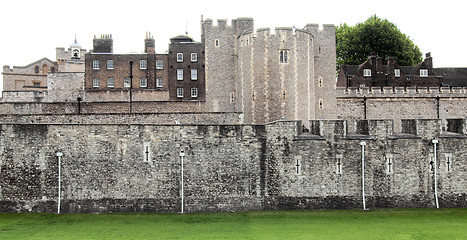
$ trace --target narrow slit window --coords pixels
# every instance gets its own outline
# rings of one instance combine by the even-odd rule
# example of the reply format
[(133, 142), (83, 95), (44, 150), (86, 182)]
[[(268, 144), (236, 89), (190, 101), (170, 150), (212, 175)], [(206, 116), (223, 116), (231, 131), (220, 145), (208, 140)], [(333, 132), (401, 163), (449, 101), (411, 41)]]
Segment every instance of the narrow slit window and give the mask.
[(452, 170), (452, 154), (450, 153), (446, 153), (445, 156), (446, 166), (446, 170), (447, 172), (451, 172)]
[(150, 162), (151, 160), (151, 149), (150, 142), (144, 142), (143, 145), (143, 158), (144, 162)]
[(342, 174), (342, 157), (343, 159), (342, 155), (337, 155), (336, 158), (336, 173), (338, 174)]
[(293, 172), (297, 175), (301, 175), (302, 166), (301, 163), (301, 159), (300, 157), (296, 157), (295, 159), (294, 166), (295, 171)]
[(392, 154), (387, 154), (385, 158), (386, 166), (386, 173), (388, 174), (392, 174), (393, 172), (393, 158)]

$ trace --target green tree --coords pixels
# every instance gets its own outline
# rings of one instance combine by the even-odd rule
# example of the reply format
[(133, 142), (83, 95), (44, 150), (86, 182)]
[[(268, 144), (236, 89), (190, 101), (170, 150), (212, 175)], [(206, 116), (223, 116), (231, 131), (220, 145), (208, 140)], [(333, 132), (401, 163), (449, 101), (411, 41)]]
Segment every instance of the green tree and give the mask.
[(344, 65), (358, 65), (366, 61), (372, 52), (386, 60), (392, 56), (400, 65), (407, 66), (415, 65), (422, 61), (422, 54), (417, 46), (404, 34), (398, 29), (396, 25), (390, 22), (386, 19), (383, 20), (375, 15), (373, 15), (364, 22), (356, 24), (355, 26), (349, 26), (345, 23), (336, 27), (336, 44), (337, 66)]

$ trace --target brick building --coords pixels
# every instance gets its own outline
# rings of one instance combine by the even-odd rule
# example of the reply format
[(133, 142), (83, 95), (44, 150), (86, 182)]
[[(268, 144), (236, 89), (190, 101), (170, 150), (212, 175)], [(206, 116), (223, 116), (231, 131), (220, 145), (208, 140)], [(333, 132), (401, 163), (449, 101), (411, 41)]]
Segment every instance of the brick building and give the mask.
[(387, 65), (383, 65), (383, 59), (373, 54), (368, 59), (368, 60), (360, 65), (343, 65), (340, 69), (337, 83), (337, 87), (355, 88), (362, 87), (467, 87), (467, 79), (466, 77), (467, 69), (463, 68), (433, 68), (433, 61), (430, 53), (427, 53), (424, 61), (414, 66), (401, 66), (393, 59), (388, 60)]
[(170, 100), (205, 100), (205, 58), (204, 43), (194, 42), (192, 38), (185, 36), (178, 36), (170, 39), (168, 60), (169, 58), (169, 92)]

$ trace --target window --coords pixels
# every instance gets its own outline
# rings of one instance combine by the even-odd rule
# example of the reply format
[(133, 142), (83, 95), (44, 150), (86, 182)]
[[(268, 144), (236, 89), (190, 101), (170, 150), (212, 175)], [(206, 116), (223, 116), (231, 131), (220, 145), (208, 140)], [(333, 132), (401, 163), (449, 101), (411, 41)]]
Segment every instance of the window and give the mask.
[(146, 87), (147, 87), (147, 78), (141, 78), (140, 81), (140, 87), (143, 87), (141, 88)]
[(177, 80), (183, 80), (183, 69), (177, 69)]
[(156, 69), (163, 69), (163, 60), (157, 60), (156, 63)]
[(98, 70), (99, 68), (99, 60), (93, 60), (92, 65), (93, 69)]
[(323, 103), (323, 99), (319, 99), (319, 109), (323, 109), (324, 108)]
[(40, 82), (34, 82), (33, 85), (35, 87), (40, 87)]
[(338, 174), (342, 174), (342, 162), (343, 156), (342, 154), (338, 154), (337, 156), (336, 154), (336, 173)]
[(363, 76), (366, 77), (371, 77), (371, 69), (364, 69)]
[(147, 60), (140, 60), (140, 69), (147, 69)]
[(219, 39), (215, 39), (215, 47), (219, 47), (220, 46), (219, 41)]
[(183, 98), (183, 88), (177, 88), (177, 98)]
[(114, 69), (114, 61), (112, 60), (108, 60), (107, 63), (107, 69)]
[(420, 77), (428, 77), (428, 70), (426, 69), (420, 69)]
[(322, 77), (319, 77), (318, 80), (318, 85), (321, 89), (323, 86), (323, 81)]
[(295, 160), (293, 166), (294, 164), (295, 171), (294, 171), (296, 175), (301, 175), (301, 158), (300, 156), (296, 156), (294, 160)]
[(395, 77), (400, 77), (400, 69), (395, 69), (394, 71)]
[(183, 62), (183, 53), (177, 53), (177, 62)]
[(198, 97), (198, 88), (191, 88), (191, 97), (194, 98)]
[(94, 88), (99, 88), (100, 82), (99, 78), (93, 78), (93, 82), (92, 83)]
[(57, 70), (53, 67), (51, 67), (51, 73), (55, 73), (56, 71)]
[(288, 55), (287, 50), (281, 50), (280, 53), (280, 63), (287, 63), (288, 61)]
[(156, 78), (156, 87), (163, 87), (163, 79), (161, 78)]
[(129, 78), (125, 78), (123, 82), (123, 86), (126, 88), (129, 88), (131, 85), (131, 79)]
[(114, 78), (108, 78), (107, 81), (107, 87), (112, 88), (115, 86), (114, 83)]
[(191, 53), (191, 62), (197, 62), (197, 53)]
[(230, 103), (235, 103), (235, 92), (230, 92)]
[(385, 160), (386, 162), (386, 173), (388, 174), (392, 174), (393, 172), (393, 155), (391, 154), (386, 154)]
[(197, 69), (191, 69), (191, 80), (197, 80), (198, 79), (197, 76)]
[(446, 164), (445, 167), (446, 165), (446, 170), (447, 172), (451, 172), (452, 168), (452, 153), (445, 153)]
[(143, 142), (143, 157), (144, 155), (143, 160), (144, 162), (148, 162), (151, 161), (151, 157), (150, 142)]
[(39, 67), (37, 66), (35, 66), (34, 71), (34, 73), (38, 74), (39, 72)]

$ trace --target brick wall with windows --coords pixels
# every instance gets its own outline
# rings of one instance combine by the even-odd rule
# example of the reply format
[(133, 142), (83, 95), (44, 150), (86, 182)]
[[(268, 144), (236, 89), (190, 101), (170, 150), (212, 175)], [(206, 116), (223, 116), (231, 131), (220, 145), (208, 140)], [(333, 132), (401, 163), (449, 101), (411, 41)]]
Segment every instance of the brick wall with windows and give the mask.
[(171, 41), (169, 47), (168, 62), (169, 86), (169, 96), (170, 100), (184, 101), (185, 100), (198, 100), (205, 101), (205, 62), (204, 45), (203, 43), (195, 42), (190, 38), (186, 36), (178, 36), (170, 39)]

